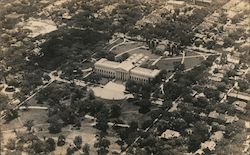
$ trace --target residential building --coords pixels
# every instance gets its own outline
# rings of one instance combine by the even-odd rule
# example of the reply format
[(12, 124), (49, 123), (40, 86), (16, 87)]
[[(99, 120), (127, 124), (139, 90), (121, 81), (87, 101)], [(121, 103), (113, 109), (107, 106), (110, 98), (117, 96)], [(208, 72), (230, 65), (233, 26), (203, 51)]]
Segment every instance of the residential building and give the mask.
[(236, 98), (243, 101), (249, 102), (250, 100), (250, 94), (242, 92), (237, 91), (233, 91), (229, 93), (228, 96), (234, 98)]
[(233, 56), (229, 54), (227, 54), (227, 61), (234, 64), (239, 64), (240, 62), (240, 58), (235, 56)]

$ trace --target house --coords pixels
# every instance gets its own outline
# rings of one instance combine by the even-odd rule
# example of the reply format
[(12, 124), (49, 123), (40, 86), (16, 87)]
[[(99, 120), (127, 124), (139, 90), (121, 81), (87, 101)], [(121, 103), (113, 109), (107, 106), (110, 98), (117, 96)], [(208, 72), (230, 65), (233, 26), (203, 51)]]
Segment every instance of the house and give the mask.
[(180, 136), (180, 133), (176, 131), (167, 129), (166, 131), (162, 133), (160, 137), (163, 138), (167, 139), (176, 138)]
[(229, 93), (228, 96), (231, 97), (236, 98), (243, 101), (248, 101), (246, 102), (250, 101), (250, 94), (242, 92), (237, 91), (233, 91)]
[(235, 101), (235, 103), (234, 101), (232, 105), (236, 108), (235, 109), (240, 111), (245, 112), (245, 109), (247, 105), (247, 103), (242, 101)]
[(214, 1), (210, 0), (194, 0), (194, 3), (200, 5), (209, 5)]
[(233, 56), (229, 54), (227, 56), (227, 61), (234, 64), (239, 64), (240, 62), (240, 58), (235, 56)]

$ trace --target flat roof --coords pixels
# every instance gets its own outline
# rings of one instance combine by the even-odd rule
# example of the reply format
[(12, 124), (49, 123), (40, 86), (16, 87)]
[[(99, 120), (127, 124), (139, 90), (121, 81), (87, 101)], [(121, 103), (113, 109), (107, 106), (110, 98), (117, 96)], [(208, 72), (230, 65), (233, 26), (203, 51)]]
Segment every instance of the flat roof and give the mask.
[(152, 78), (156, 76), (160, 73), (160, 70), (154, 69), (155, 70), (140, 67), (136, 67), (139, 65), (147, 60), (148, 60), (148, 56), (144, 56), (143, 54), (133, 54), (133, 55), (129, 57), (129, 58), (122, 62), (121, 63), (113, 61), (110, 61), (105, 58), (102, 58), (95, 63), (95, 66), (104, 67), (112, 69), (121, 69), (126, 71), (129, 72), (129, 71), (134, 74)]
[(129, 61), (125, 61), (121, 63), (120, 63), (118, 67), (116, 68), (120, 68), (123, 69), (127, 71), (130, 71), (133, 67), (134, 69), (135, 65)]
[(118, 67), (120, 64), (119, 62), (111, 61), (110, 61), (105, 58), (102, 58), (96, 62), (95, 65), (96, 67), (96, 65), (99, 66), (110, 68), (114, 68), (114, 69)]
[(140, 67), (136, 67), (132, 69), (131, 72), (132, 73), (138, 75), (140, 75), (153, 78), (153, 77), (157, 76), (160, 72), (161, 71), (157, 69), (153, 69), (155, 70)]
[(234, 97), (242, 100), (249, 101), (250, 101), (250, 95), (247, 93), (234, 91), (232, 92), (231, 92), (227, 95), (230, 97)]
[(144, 55), (142, 54), (134, 54), (132, 55), (124, 61), (127, 61), (131, 63), (135, 63), (139, 61), (140, 59), (144, 58)]

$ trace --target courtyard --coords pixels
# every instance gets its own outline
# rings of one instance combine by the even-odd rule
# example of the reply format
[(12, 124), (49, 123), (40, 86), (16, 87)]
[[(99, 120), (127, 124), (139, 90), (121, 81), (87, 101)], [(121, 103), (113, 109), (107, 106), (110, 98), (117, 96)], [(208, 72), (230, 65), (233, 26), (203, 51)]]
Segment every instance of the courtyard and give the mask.
[(122, 100), (124, 99), (133, 97), (133, 95), (131, 94), (126, 94), (125, 91), (125, 86), (121, 83), (111, 81), (106, 84), (107, 85), (102, 86), (102, 85), (90, 88), (93, 90), (95, 96), (98, 97), (103, 98), (101, 99), (114, 100)]

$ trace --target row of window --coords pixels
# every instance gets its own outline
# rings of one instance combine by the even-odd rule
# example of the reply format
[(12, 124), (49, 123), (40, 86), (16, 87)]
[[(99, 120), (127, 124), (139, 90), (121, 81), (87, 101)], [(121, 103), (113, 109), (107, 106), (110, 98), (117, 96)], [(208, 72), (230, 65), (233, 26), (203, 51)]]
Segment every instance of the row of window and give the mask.
[[(115, 76), (115, 72), (104, 70), (96, 68), (96, 71), (102, 74), (105, 74), (109, 76)], [(148, 79), (142, 78), (131, 76), (130, 75), (130, 79), (136, 81), (148, 82)], [(125, 74), (121, 74), (121, 78), (124, 79), (125, 78)]]
[(113, 72), (100, 69), (96, 69), (97, 72), (105, 74), (109, 74), (114, 76), (116, 74)]
[(131, 76), (130, 77), (131, 80), (140, 81), (147, 82), (148, 80), (149, 79), (135, 77)]

